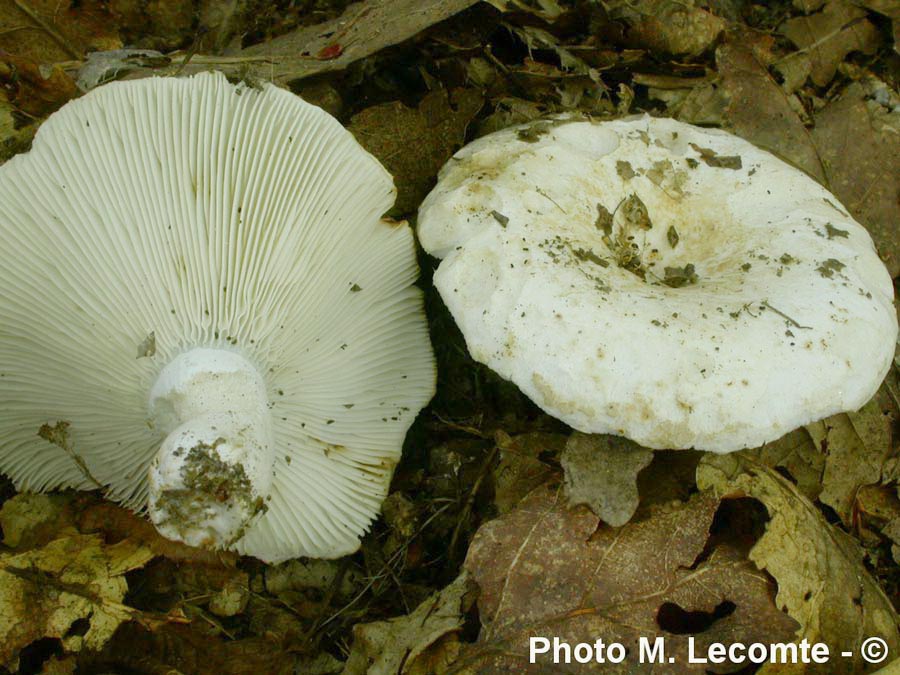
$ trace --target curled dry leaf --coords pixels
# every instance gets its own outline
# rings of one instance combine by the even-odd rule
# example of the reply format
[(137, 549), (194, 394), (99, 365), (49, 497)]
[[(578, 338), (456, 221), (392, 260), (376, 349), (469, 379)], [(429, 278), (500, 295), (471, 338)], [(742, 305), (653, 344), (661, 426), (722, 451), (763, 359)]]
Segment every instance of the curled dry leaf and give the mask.
[(877, 397), (864, 406), (860, 411), (837, 415), (806, 426), (810, 435), (826, 457), (819, 500), (836, 511), (845, 525), (852, 525), (858, 491), (864, 486), (874, 485), (880, 482), (885, 461), (891, 453), (890, 417), (884, 415)]
[[(84, 648), (96, 650), (102, 647), (122, 622), (138, 616), (139, 612), (122, 603), (128, 587), (124, 574), (143, 565), (155, 555), (141, 544), (127, 540), (111, 546), (105, 545), (100, 536), (68, 533), (40, 548), (24, 552), (0, 555), (0, 662), (15, 670), (15, 662), (21, 649), (36, 640), (46, 637), (62, 639), (65, 651), (76, 652)], [(86, 620), (90, 624), (85, 634), (70, 634), (70, 628), (79, 620)]]
[(637, 482), (638, 473), (651, 462), (654, 453), (625, 438), (607, 435), (585, 434), (576, 432), (571, 435), (561, 456), (561, 462), (565, 471), (565, 493), (571, 505), (585, 504), (608, 525), (618, 527), (628, 522), (638, 507), (639, 500)]
[(874, 636), (884, 638), (893, 654), (900, 646), (897, 614), (882, 590), (864, 567), (861, 548), (853, 538), (828, 523), (812, 503), (791, 483), (773, 470), (739, 454), (727, 455), (708, 455), (699, 465), (697, 475), (698, 488), (711, 490), (720, 495), (747, 495), (763, 503), (771, 516), (764, 534), (750, 551), (750, 559), (761, 569), (771, 573), (778, 585), (777, 604), (800, 624), (796, 639), (828, 643), (832, 653), (852, 652), (852, 658), (832, 659), (825, 665), (810, 665), (805, 672), (837, 675), (863, 672), (866, 666), (859, 649), (863, 639)]
[(659, 0), (618, 0), (605, 3), (614, 17), (621, 16), (631, 26), (627, 36), (637, 45), (662, 54), (697, 56), (709, 48), (725, 28), (726, 24), (724, 19), (700, 7), (692, 0), (683, 1)]
[(429, 647), (441, 641), (438, 647), (442, 651), (452, 650), (455, 654), (456, 642), (452, 640), (448, 643), (444, 638), (459, 630), (463, 624), (463, 614), (471, 604), (473, 586), (467, 574), (463, 573), (453, 583), (425, 600), (409, 615), (388, 620), (354, 626), (353, 648), (342, 675), (400, 675), (404, 673), (423, 672), (415, 663), (421, 657), (433, 661), (437, 658), (432, 649), (428, 654)]
[[(586, 507), (568, 508), (559, 489), (545, 485), (532, 492), (514, 511), (482, 526), (474, 538), (464, 567), (480, 588), (478, 605), (482, 626), (477, 642), (462, 649), (459, 667), (484, 675), (495, 673), (546, 673), (547, 663), (528, 663), (530, 636), (556, 636), (568, 642), (620, 641), (630, 652), (620, 665), (605, 664), (603, 673), (649, 673), (659, 666), (638, 663), (638, 639), (665, 636), (665, 656), (676, 659), (664, 671), (670, 675), (704, 672), (704, 667), (687, 661), (688, 633), (679, 619), (693, 612), (709, 621), (706, 629), (696, 631), (696, 649), (705, 651), (711, 641), (741, 642), (789, 640), (798, 625), (772, 604), (773, 582), (728, 544), (706, 549), (719, 501), (706, 493), (621, 528), (605, 527)], [(597, 664), (571, 665), (565, 672), (595, 673)]]
[(821, 11), (814, 14), (797, 16), (784, 22), (780, 31), (800, 49), (793, 58), (799, 58), (802, 63), (802, 68), (816, 86), (823, 87), (831, 82), (839, 65), (850, 52), (859, 51), (868, 54), (874, 53), (880, 42), (880, 35), (874, 24), (866, 18), (866, 11), (846, 0), (830, 0)]
[(800, 428), (789, 433), (774, 441), (757, 448), (742, 451), (742, 455), (773, 468), (778, 467), (787, 472), (793, 479), (800, 491), (810, 500), (816, 500), (822, 490), (822, 476), (824, 471), (826, 458), (814, 442), (806, 428)]

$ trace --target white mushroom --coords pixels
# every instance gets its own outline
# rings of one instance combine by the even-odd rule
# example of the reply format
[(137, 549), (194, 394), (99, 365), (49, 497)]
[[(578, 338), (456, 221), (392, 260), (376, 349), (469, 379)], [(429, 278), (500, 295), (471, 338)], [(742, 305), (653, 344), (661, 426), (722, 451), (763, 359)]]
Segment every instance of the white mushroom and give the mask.
[(516, 384), (542, 408), (582, 432), (621, 434), (652, 448), (695, 448), (723, 452), (759, 445), (801, 425), (840, 411), (857, 409), (872, 396), (890, 366), (897, 333), (891, 281), (867, 233), (825, 188), (774, 156), (724, 132), (646, 116), (600, 123), (564, 117), (507, 129), (482, 138), (461, 150), (442, 170), (437, 186), (420, 208), (417, 233), (425, 250), (442, 259), (433, 281), (464, 334), (472, 356)]
[(435, 373), (420, 291), (412, 286), (418, 271), (409, 227), (380, 219), (396, 196), (391, 177), (335, 119), (275, 86), (234, 86), (218, 73), (185, 79), (152, 79), (107, 85), (64, 107), (43, 124), (30, 151), (0, 167), (0, 466), (22, 491), (103, 486), (109, 497), (137, 509), (145, 508), (163, 535), (197, 545), (227, 547), (273, 562), (296, 556), (334, 557), (353, 552), (379, 509), (409, 425), (433, 392)]

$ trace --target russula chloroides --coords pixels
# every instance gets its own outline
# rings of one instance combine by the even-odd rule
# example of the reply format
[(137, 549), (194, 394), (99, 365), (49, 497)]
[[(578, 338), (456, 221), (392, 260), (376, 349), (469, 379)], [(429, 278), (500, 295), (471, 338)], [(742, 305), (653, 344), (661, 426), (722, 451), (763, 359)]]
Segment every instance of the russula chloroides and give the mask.
[(442, 170), (437, 185), (419, 210), (418, 236), (425, 250), (442, 260), (433, 281), (465, 336), (471, 355), (517, 385), (542, 408), (582, 432), (624, 435), (650, 448), (697, 448), (721, 453), (761, 445), (803, 424), (842, 411), (857, 409), (873, 395), (890, 366), (898, 331), (891, 280), (866, 231), (826, 189), (776, 157), (726, 132), (643, 116), (605, 122), (571, 118), (544, 120), (490, 134), (461, 149)]
[(296, 556), (336, 557), (354, 551), (380, 507), (409, 425), (433, 393), (435, 372), (420, 291), (412, 286), (418, 271), (410, 228), (380, 219), (396, 196), (391, 176), (329, 114), (274, 86), (231, 85), (222, 74), (207, 73), (187, 79), (157, 78), (106, 85), (65, 106), (43, 124), (30, 151), (0, 166), (0, 468), (23, 490), (102, 487), (109, 497), (148, 514), (163, 535), (195, 545), (232, 549), (273, 562)]

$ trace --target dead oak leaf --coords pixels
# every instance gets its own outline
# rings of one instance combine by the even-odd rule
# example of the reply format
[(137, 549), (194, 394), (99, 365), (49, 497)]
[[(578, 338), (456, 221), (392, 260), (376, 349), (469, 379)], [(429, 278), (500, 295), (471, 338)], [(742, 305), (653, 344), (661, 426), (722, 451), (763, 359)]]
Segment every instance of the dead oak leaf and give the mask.
[[(599, 527), (601, 521), (586, 508), (568, 508), (558, 488), (543, 486), (531, 493), (514, 511), (484, 525), (475, 536), (464, 566), (480, 589), (478, 604), (482, 627), (478, 640), (461, 651), (460, 665), (482, 674), (506, 672), (529, 673), (555, 672), (547, 661), (529, 664), (529, 637), (548, 634), (569, 642), (622, 642), (630, 653), (621, 664), (604, 666), (604, 673), (655, 673), (655, 664), (638, 662), (639, 637), (653, 641), (658, 635), (666, 638), (666, 657), (674, 658), (665, 671), (672, 674), (703, 672), (705, 667), (687, 663), (688, 638), (676, 618), (697, 612), (710, 618), (710, 627), (695, 634), (697, 649), (705, 651), (711, 641), (750, 642), (790, 639), (797, 624), (772, 604), (772, 581), (728, 545), (720, 545), (706, 555), (705, 551), (718, 500), (706, 494), (621, 528)], [(562, 673), (594, 673), (596, 664), (570, 665)]]
[(812, 131), (812, 138), (822, 159), (827, 179), (827, 185), (856, 219), (866, 226), (892, 276), (900, 274), (900, 135), (896, 130), (877, 123), (876, 114), (869, 106), (862, 85), (855, 83), (849, 86), (838, 99), (830, 103), (815, 115), (815, 127)]
[(853, 521), (858, 492), (863, 486), (874, 485), (880, 482), (885, 461), (891, 453), (891, 419), (883, 414), (880, 404), (876, 397), (857, 412), (835, 415), (824, 420), (807, 425), (807, 431), (826, 457), (819, 500), (835, 510), (845, 525), (850, 526)]
[(571, 435), (561, 456), (561, 460), (565, 473), (565, 492), (570, 504), (585, 504), (606, 523), (616, 528), (628, 522), (636, 510), (639, 502), (637, 476), (653, 459), (653, 452), (621, 437), (576, 432)]
[(857, 51), (872, 55), (879, 45), (880, 39), (878, 30), (872, 22), (866, 19), (866, 11), (844, 0), (830, 0), (821, 11), (814, 14), (795, 17), (784, 22), (780, 31), (800, 49), (799, 56), (805, 61), (810, 78), (816, 86), (823, 87), (831, 82), (839, 65), (850, 52)]
[(771, 77), (758, 49), (738, 35), (734, 35), (716, 50), (716, 58), (721, 84), (728, 98), (725, 114), (726, 126), (736, 134), (762, 148), (770, 151), (805, 171), (821, 183), (825, 183), (825, 172), (810, 134), (796, 113), (789, 97)]
[(740, 454), (772, 468), (778, 467), (788, 473), (804, 496), (813, 501), (818, 498), (823, 489), (822, 478), (825, 467), (826, 458), (811, 437), (807, 429), (799, 428), (781, 437), (758, 448), (743, 450)]
[(832, 653), (851, 652), (853, 657), (829, 660), (825, 665), (809, 665), (803, 672), (836, 675), (864, 672), (866, 665), (859, 654), (862, 639), (874, 636), (884, 639), (893, 654), (900, 646), (897, 615), (890, 602), (863, 564), (862, 549), (852, 537), (829, 524), (818, 510), (795, 486), (772, 469), (736, 453), (731, 455), (708, 455), (700, 463), (697, 474), (698, 487), (711, 490), (720, 495), (749, 496), (763, 503), (770, 516), (765, 532), (750, 551), (750, 559), (760, 568), (770, 573), (778, 583), (777, 604), (801, 625), (794, 639), (828, 643)]
[(473, 89), (455, 89), (449, 95), (444, 89), (436, 89), (425, 96), (416, 109), (410, 108), (398, 101), (382, 104), (365, 109), (353, 117), (348, 127), (363, 147), (377, 157), (395, 178), (398, 194), (394, 210), (400, 214), (414, 211), (431, 187), (440, 168), (463, 143), (468, 124), (483, 105), (482, 93)]
[[(107, 547), (100, 536), (69, 533), (39, 548), (25, 552), (0, 555), (0, 663), (14, 664), (20, 650), (35, 640), (46, 637), (63, 639), (64, 649), (73, 652), (83, 648), (98, 650), (111, 637), (120, 624), (139, 613), (122, 603), (128, 588), (124, 573), (142, 566), (154, 556), (147, 548), (128, 540)], [(69, 635), (71, 626), (78, 620), (87, 620), (90, 628), (82, 635)]]

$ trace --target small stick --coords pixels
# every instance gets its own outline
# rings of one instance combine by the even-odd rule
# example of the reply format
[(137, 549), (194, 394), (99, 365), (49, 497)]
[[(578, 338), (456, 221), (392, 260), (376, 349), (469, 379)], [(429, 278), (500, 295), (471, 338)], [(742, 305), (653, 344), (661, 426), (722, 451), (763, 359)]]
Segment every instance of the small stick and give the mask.
[(763, 300), (760, 304), (761, 306), (769, 309), (785, 319), (787, 321), (793, 326), (799, 329), (804, 329), (808, 330), (813, 328), (809, 326), (804, 326), (800, 324), (792, 318), (779, 310), (770, 305), (767, 300)]

